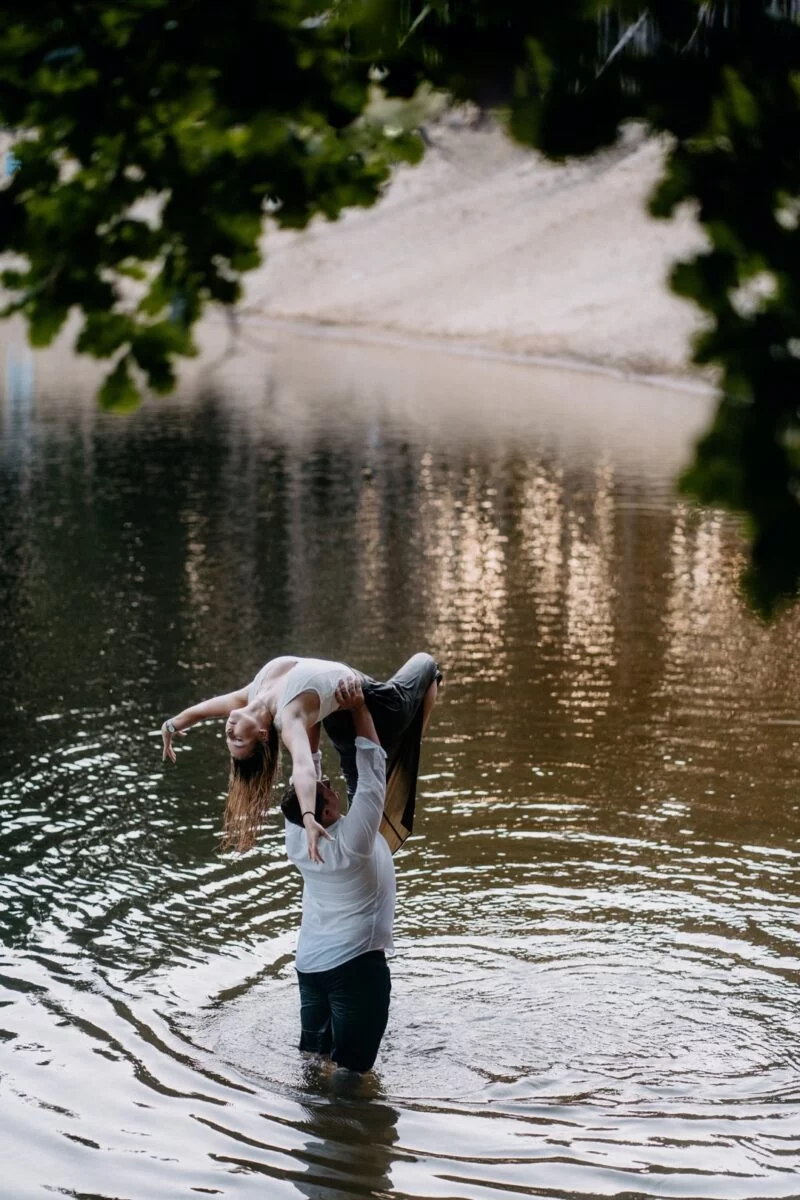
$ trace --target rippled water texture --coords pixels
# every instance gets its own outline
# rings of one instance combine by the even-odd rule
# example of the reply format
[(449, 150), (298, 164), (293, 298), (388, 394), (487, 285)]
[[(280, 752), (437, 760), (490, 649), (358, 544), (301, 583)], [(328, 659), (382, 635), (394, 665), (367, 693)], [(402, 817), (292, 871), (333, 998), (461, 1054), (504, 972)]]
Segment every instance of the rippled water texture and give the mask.
[[(0, 1088), (4, 1150), (0, 1195), (151, 1198), (196, 1194), (334, 1200), (340, 1197), (796, 1197), (800, 1192), (798, 741), (800, 737), (800, 643), (797, 612), (764, 629), (747, 614), (735, 591), (741, 552), (735, 523), (719, 514), (694, 512), (675, 500), (670, 484), (708, 410), (704, 397), (435, 353), (306, 341), (247, 325), (237, 348), (202, 360), (180, 395), (118, 419), (96, 412), (85, 367), (53, 357), (32, 358), (7, 330), (0, 472), (2, 935), (0, 980)], [(300, 894), (275, 820), (253, 853), (221, 858), (216, 848), (226, 776), (220, 727), (202, 726), (182, 743), (176, 769), (159, 762), (159, 721), (195, 699), (242, 683), (279, 652), (339, 656), (379, 677), (423, 647), (440, 657), (447, 681), (425, 745), (417, 833), (398, 858), (399, 900), (392, 1019), (375, 1074), (350, 1087), (300, 1057), (292, 956)]]

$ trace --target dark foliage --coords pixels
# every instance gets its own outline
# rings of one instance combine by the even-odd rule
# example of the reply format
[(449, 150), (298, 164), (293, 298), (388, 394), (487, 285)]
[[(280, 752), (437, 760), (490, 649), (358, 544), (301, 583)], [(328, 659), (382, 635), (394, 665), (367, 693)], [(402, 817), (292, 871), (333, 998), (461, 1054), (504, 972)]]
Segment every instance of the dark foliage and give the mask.
[(638, 120), (669, 139), (665, 174), (650, 203), (652, 214), (667, 219), (684, 201), (693, 204), (708, 238), (708, 249), (674, 268), (671, 287), (703, 308), (708, 326), (695, 345), (695, 362), (720, 368), (720, 400), (715, 419), (682, 478), (683, 491), (703, 502), (724, 505), (745, 516), (751, 535), (751, 558), (743, 583), (753, 605), (766, 616), (797, 593), (800, 576), (800, 239), (800, 14), (793, 0), (656, 0), (648, 5), (570, 0), (429, 0), (372, 0), (362, 31), (365, 53), (379, 53), (389, 68), (387, 86), (407, 95), (424, 79), (462, 99), (502, 106), (513, 136), (555, 158), (587, 154), (615, 140), (621, 121)]
[(692, 203), (708, 236), (708, 249), (674, 268), (672, 287), (702, 307), (708, 323), (695, 348), (695, 361), (720, 369), (719, 409), (681, 483), (688, 495), (744, 513), (753, 538), (745, 587), (756, 608), (766, 615), (797, 593), (800, 576), (800, 294), (800, 32), (794, 0), (657, 0), (649, 5), (561, 0), (339, 0), (322, 12), (319, 0), (233, 0), (222, 9), (203, 0), (129, 0), (113, 5), (81, 0), (72, 5), (6, 3), (0, 42), (0, 124), (17, 132), (17, 169), (0, 193), (0, 250), (19, 254), (19, 265), (2, 276), (15, 310), (26, 314), (34, 344), (49, 343), (73, 309), (85, 315), (77, 349), (115, 360), (100, 398), (115, 409), (135, 404), (142, 374), (156, 391), (170, 390), (176, 355), (193, 353), (190, 330), (207, 302), (236, 303), (242, 273), (259, 263), (258, 241), (265, 210), (287, 227), (303, 227), (317, 212), (334, 219), (346, 205), (371, 204), (381, 192), (392, 158), (418, 156), (419, 144), (413, 137), (388, 138), (363, 120), (371, 69), (381, 66), (389, 93), (409, 97), (422, 82), (503, 112), (515, 137), (554, 158), (587, 154), (615, 140), (621, 121), (638, 120), (670, 141), (665, 174), (650, 203), (654, 215), (667, 218), (684, 202)]
[(46, 345), (58, 334), (71, 310), (85, 315), (76, 349), (115, 362), (99, 398), (117, 411), (137, 404), (141, 376), (157, 392), (173, 388), (175, 355), (193, 354), (191, 329), (209, 300), (231, 305), (239, 299), (241, 274), (261, 262), (258, 244), (265, 211), (286, 227), (303, 228), (317, 212), (333, 220), (345, 206), (373, 204), (387, 179), (392, 159), (419, 157), (421, 146), (415, 137), (386, 138), (359, 119), (367, 99), (370, 67), (348, 55), (344, 30), (318, 18), (319, 5), (305, 0), (229, 0), (223, 8), (206, 0), (123, 0), (119, 5), (80, 0), (70, 4), (12, 0), (4, 5), (0, 47), (0, 124), (15, 135), (10, 180), (0, 191), (0, 250), (20, 257), (1, 277), (12, 299), (5, 311), (25, 314), (33, 345)]

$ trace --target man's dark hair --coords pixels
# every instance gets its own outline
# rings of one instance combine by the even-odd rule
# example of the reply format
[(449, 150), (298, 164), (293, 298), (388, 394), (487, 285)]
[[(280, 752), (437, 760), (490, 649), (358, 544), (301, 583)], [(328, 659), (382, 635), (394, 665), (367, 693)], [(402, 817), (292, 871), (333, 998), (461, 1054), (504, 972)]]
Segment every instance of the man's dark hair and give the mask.
[[(285, 791), (281, 800), (280, 807), (286, 819), (298, 826), (303, 826), (303, 822), (299, 803), (294, 785), (290, 784)], [(317, 782), (316, 789), (315, 820), (319, 821), (323, 809), (327, 798), (325, 788), (330, 788), (330, 781), (327, 777)]]

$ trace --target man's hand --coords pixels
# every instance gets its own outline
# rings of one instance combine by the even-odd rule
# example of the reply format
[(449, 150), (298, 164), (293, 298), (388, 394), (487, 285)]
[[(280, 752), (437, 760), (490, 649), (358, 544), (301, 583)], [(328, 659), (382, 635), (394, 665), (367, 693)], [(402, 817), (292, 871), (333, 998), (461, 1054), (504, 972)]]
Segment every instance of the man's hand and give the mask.
[(352, 717), (356, 736), (363, 737), (380, 745), (380, 741), (369, 708), (366, 703), (361, 681), (358, 677), (350, 676), (341, 680), (336, 689), (335, 696), (340, 709), (348, 709), (352, 711)]
[(321, 863), (325, 863), (321, 855), (318, 848), (320, 838), (324, 838), (329, 841), (333, 840), (322, 825), (317, 822), (313, 817), (309, 816), (303, 819), (303, 825), (306, 831), (308, 852), (309, 859), (314, 862)]
[(365, 702), (361, 682), (356, 676), (349, 676), (343, 678), (336, 687), (335, 696), (339, 709), (343, 710), (360, 708)]

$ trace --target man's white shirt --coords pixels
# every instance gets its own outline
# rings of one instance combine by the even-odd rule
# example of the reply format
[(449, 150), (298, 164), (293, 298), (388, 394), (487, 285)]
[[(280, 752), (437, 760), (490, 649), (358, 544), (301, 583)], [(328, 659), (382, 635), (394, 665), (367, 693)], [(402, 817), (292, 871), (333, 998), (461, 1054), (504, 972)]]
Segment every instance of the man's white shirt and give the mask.
[(393, 954), (393, 926), (396, 891), (394, 863), (386, 841), (378, 832), (383, 812), (385, 797), (386, 754), (380, 746), (367, 738), (355, 738), (358, 784), (348, 812), (327, 829), (332, 841), (320, 839), (319, 848), (325, 862), (316, 864), (309, 859), (305, 830), (286, 821), (285, 841), (288, 858), (301, 870), (304, 882), (302, 919), (297, 947), (296, 966), (301, 972), (318, 972), (332, 969), (368, 951), (380, 949)]

